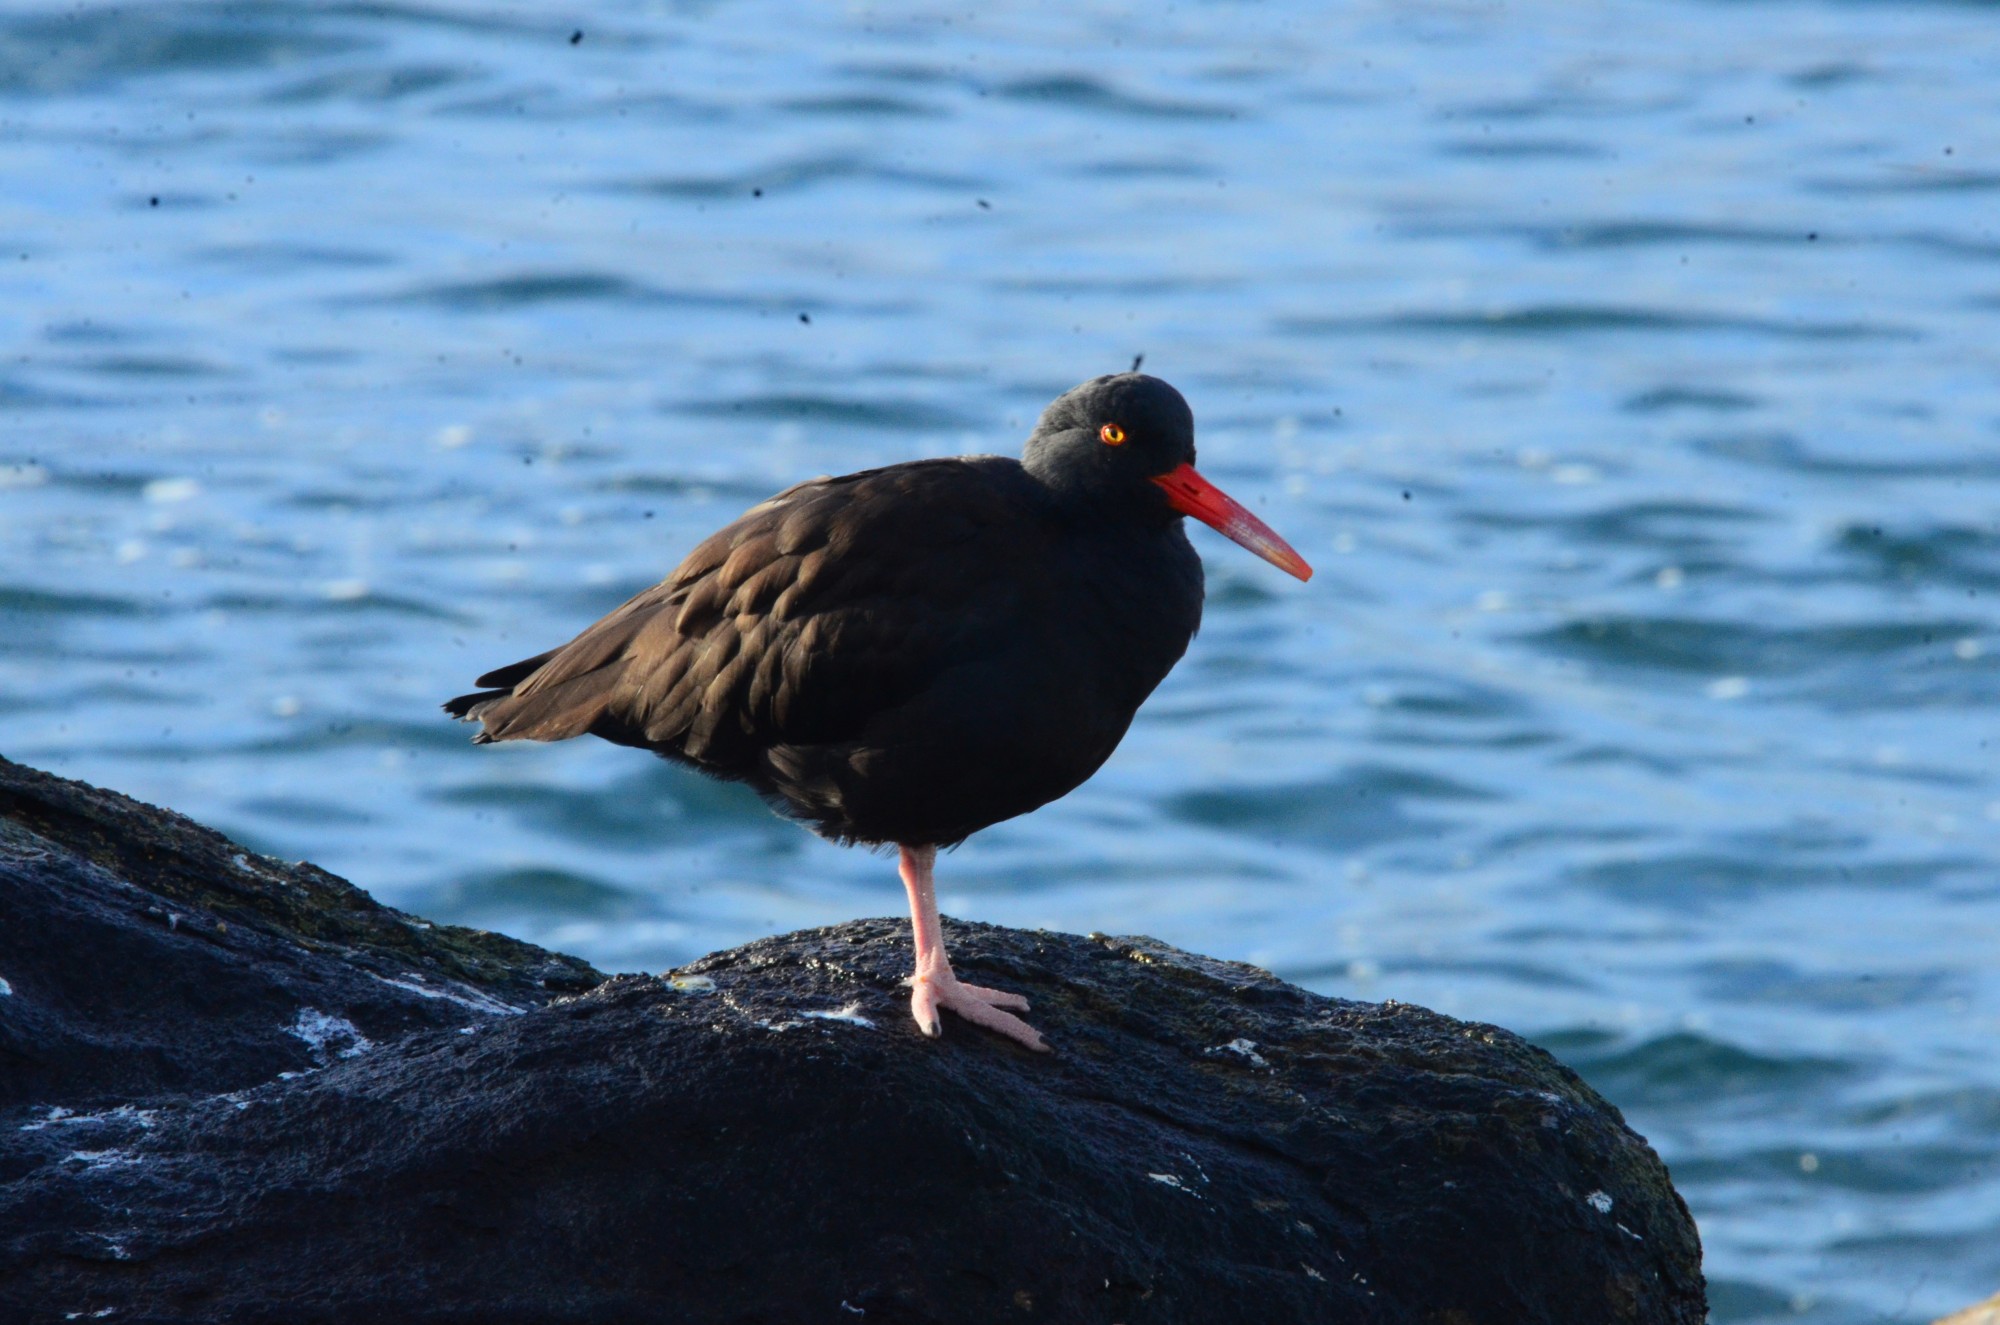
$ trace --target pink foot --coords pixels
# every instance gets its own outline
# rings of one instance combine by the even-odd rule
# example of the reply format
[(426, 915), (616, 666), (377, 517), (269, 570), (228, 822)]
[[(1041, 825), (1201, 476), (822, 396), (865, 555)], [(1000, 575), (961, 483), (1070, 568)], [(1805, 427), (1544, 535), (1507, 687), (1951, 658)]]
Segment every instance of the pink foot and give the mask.
[(921, 1032), (933, 1038), (941, 1034), (939, 1008), (948, 1008), (962, 1018), (993, 1031), (1037, 1052), (1049, 1051), (1039, 1032), (1005, 1010), (1026, 1011), (1029, 1005), (1023, 996), (959, 982), (951, 968), (944, 947), (932, 873), (936, 854), (935, 845), (900, 846), (899, 871), (910, 897), (915, 970), (909, 981), (912, 987), (912, 1013)]
[(920, 1030), (927, 1036), (936, 1037), (941, 1034), (939, 1008), (947, 1008), (962, 1018), (1013, 1040), (1032, 1050), (1047, 1053), (1048, 1047), (1039, 1032), (1002, 1008), (1024, 1011), (1030, 1006), (1026, 997), (961, 982), (947, 969), (937, 974), (911, 976), (913, 1016)]

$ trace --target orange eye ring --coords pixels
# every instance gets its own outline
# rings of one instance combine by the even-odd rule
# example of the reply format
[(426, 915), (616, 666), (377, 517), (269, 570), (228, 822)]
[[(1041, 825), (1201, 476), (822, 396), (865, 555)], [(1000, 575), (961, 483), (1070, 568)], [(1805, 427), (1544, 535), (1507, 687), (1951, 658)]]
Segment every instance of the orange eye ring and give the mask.
[(1105, 444), (1113, 446), (1122, 445), (1126, 440), (1126, 433), (1120, 426), (1114, 423), (1105, 423), (1100, 430), (1100, 439)]

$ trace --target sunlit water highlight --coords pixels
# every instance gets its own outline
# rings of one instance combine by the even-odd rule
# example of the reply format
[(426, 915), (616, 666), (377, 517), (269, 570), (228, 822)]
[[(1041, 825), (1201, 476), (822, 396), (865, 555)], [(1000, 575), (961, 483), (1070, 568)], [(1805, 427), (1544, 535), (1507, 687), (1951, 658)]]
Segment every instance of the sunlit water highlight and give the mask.
[(702, 534), (785, 482), (922, 455), (1013, 449), (1050, 395), (1139, 354), (1195, 403), (1204, 467), (1322, 568), (1304, 587), (1200, 531), (1212, 587), (1206, 629), (1103, 774), (1068, 800), (979, 837), (942, 866), (946, 910), (1003, 923), (1150, 933), (1347, 996), (1406, 999), (1523, 1030), (1584, 1071), (1663, 1150), (1703, 1226), (1718, 1321), (1919, 1321), (2000, 1288), (2000, 782), (1992, 775), (2000, 563), (2000, 84), (1991, 14), (1975, 5), (1070, 6), (1013, 18), (918, 6), (658, 5), (552, 18), (543, 6), (161, 4), (0, 10), (0, 752), (176, 807), (277, 855), (314, 858), (401, 907), (517, 933), (617, 968), (658, 968), (765, 932), (901, 909), (890, 865), (772, 820), (753, 797), (604, 745), (476, 749), (435, 708), (483, 669), (554, 644), (663, 572)]

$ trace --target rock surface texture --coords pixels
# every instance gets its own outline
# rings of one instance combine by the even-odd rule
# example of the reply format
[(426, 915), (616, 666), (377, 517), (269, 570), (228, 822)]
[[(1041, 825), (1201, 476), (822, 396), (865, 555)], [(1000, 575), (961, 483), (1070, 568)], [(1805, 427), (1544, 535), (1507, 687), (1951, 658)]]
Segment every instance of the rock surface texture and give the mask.
[(868, 920), (761, 941), (659, 977), (602, 978), (582, 963), (489, 934), (424, 925), (318, 870), (263, 859), (175, 815), (0, 760), (0, 1320), (884, 1322), (1391, 1322), (1430, 1325), (1704, 1321), (1697, 1234), (1660, 1161), (1612, 1108), (1548, 1055), (1507, 1032), (1402, 1005), (1345, 1003), (1142, 938), (1079, 937), (952, 924), (952, 952), (966, 978), (1027, 993), (1056, 1053), (1034, 1056), (948, 1017), (942, 1041), (919, 1037), (907, 1013), (908, 925)]

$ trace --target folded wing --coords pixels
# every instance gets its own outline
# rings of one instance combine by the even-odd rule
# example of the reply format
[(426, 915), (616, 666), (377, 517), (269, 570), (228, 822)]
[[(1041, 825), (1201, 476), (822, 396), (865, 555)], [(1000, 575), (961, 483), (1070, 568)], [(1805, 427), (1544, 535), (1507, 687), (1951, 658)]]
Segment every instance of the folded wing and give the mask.
[[(1021, 536), (1035, 527), (1030, 496), (1013, 461), (978, 458), (921, 462), (801, 484), (761, 504), (696, 547), (666, 580), (634, 597), (560, 648), (490, 672), (477, 682), (487, 689), (450, 700), (446, 711), (483, 724), (476, 741), (561, 740), (585, 734), (658, 751), (724, 776), (757, 778), (775, 747), (823, 746), (859, 738), (879, 716), (908, 703), (961, 659), (977, 660), (979, 643), (1018, 609), (1019, 575), (1003, 575), (1003, 560), (1033, 553)], [(1004, 525), (1008, 538), (988, 538)]]

